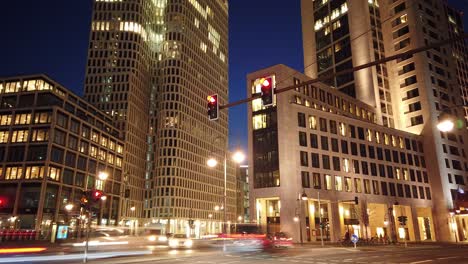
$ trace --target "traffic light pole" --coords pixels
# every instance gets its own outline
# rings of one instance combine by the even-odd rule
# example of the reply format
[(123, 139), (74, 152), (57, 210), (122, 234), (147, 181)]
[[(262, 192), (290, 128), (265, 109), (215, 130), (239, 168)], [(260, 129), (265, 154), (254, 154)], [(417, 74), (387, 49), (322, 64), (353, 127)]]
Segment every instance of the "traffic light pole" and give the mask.
[(321, 192), (317, 192), (318, 198), (318, 203), (319, 219), (320, 232), (321, 240), (321, 244), (322, 248), (324, 246), (323, 233), (322, 215), (321, 210), (320, 193)]
[(83, 263), (87, 263), (87, 259), (89, 244), (89, 236), (91, 223), (90, 218), (91, 214), (89, 210), (88, 213), (88, 214), (86, 226), (86, 238), (85, 243), (84, 256)]

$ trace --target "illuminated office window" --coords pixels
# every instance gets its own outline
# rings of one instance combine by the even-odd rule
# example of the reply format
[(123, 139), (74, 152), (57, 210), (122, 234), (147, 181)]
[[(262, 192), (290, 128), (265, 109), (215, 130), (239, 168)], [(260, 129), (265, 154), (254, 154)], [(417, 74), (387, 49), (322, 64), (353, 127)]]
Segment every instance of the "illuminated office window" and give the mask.
[(369, 142), (372, 142), (372, 133), (370, 129), (367, 129), (366, 132), (366, 137)]
[(25, 179), (42, 179), (44, 176), (44, 167), (40, 166), (28, 166), (30, 167), (26, 167), (25, 175)]
[(316, 130), (317, 128), (317, 121), (315, 116), (310, 116), (312, 115), (308, 116), (309, 128), (312, 129)]
[(16, 131), (12, 131), (12, 136), (11, 141), (12, 143), (21, 142), (27, 142), (28, 140), (29, 131), (27, 130), (14, 130)]
[(91, 146), (90, 149), (90, 155), (95, 158), (97, 157), (97, 152), (98, 154), (97, 150), (97, 147), (93, 146)]
[(332, 179), (331, 175), (327, 175), (329, 174), (325, 175), (325, 189), (327, 190), (331, 190), (332, 188)]
[(117, 153), (121, 154), (123, 151), (123, 146), (119, 144), (117, 146)]
[(8, 141), (9, 135), (9, 131), (0, 131), (0, 143), (7, 143)]
[(345, 191), (347, 192), (351, 192), (352, 190), (352, 181), (350, 177), (345, 177)]
[(0, 115), (0, 125), (3, 126), (7, 125), (11, 125), (12, 117), (12, 115), (10, 114), (8, 115)]
[(30, 124), (31, 122), (31, 115), (30, 113), (22, 114), (17, 113), (15, 116), (15, 124)]
[(345, 136), (346, 136), (346, 131), (347, 133), (346, 129), (346, 125), (343, 123), (339, 123), (339, 127), (340, 135)]
[(340, 176), (335, 176), (335, 190), (337, 191), (341, 191), (343, 190), (343, 186), (342, 177)]
[(344, 172), (348, 172), (350, 171), (349, 167), (350, 169), (349, 159), (345, 158), (343, 160), (343, 170)]
[(49, 178), (53, 180), (58, 181), (60, 180), (60, 176), (61, 170), (58, 168), (53, 167), (49, 167), (48, 179)]
[(23, 175), (23, 168), (21, 167), (7, 167), (5, 173), (5, 179), (8, 180), (14, 180), (21, 179)]
[(40, 130), (33, 130), (32, 132), (32, 136), (31, 141), (47, 141), (49, 139), (48, 134), (48, 130), (44, 129)]
[(116, 157), (116, 166), (118, 167), (122, 167), (122, 159), (118, 157)]
[(38, 112), (40, 113), (35, 113), (34, 118), (34, 123), (39, 124), (43, 124), (50, 123), (51, 119), (51, 113), (47, 112)]
[(356, 193), (360, 193), (362, 192), (361, 179), (359, 178), (355, 178), (354, 181), (355, 189)]

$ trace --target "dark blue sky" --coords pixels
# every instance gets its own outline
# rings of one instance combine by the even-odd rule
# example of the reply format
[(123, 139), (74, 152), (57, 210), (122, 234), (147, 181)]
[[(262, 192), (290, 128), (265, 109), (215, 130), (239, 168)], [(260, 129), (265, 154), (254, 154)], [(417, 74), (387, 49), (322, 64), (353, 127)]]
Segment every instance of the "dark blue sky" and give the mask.
[[(7, 1), (3, 0), (0, 4), (1, 13), (0, 18), (0, 68), (0, 76), (7, 76), (36, 73), (45, 73), (66, 87), (82, 95), (91, 13), (92, 0), (25, 0)], [(279, 63), (285, 64), (302, 71), (303, 67), (300, 10), (300, 0), (230, 0), (230, 101), (246, 98), (246, 74), (253, 71)], [(230, 135), (231, 147), (247, 148), (247, 120), (246, 104), (230, 109)], [(461, 10), (468, 11), (468, 0), (452, 0), (451, 3)]]

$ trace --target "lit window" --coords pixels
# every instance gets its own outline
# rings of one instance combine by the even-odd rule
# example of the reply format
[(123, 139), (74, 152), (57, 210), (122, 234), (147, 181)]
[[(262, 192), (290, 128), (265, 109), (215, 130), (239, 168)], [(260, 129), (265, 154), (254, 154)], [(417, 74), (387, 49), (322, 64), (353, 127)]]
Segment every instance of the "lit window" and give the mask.
[(44, 113), (35, 113), (34, 119), (34, 123), (39, 124), (41, 124), (50, 123), (50, 119), (51, 117), (50, 113), (46, 112), (42, 112)]
[(107, 162), (111, 164), (114, 164), (114, 155), (113, 155), (109, 153), (108, 155), (107, 153)]
[(380, 133), (376, 131), (375, 134), (375, 136), (376, 142), (380, 144), (381, 142), (380, 137)]
[(10, 115), (0, 115), (0, 125), (3, 126), (7, 125), (11, 125), (12, 117), (11, 113)]
[(106, 161), (106, 154), (104, 150), (99, 150), (99, 159), (104, 161), (105, 159)]
[(331, 190), (332, 188), (332, 182), (331, 175), (325, 175), (325, 189), (327, 190)]
[(9, 131), (0, 131), (0, 143), (7, 143), (8, 141), (9, 135)]
[(48, 130), (33, 130), (32, 137), (31, 141), (47, 141), (48, 139)]
[(101, 145), (105, 147), (107, 147), (107, 145), (108, 139), (104, 137), (102, 137), (101, 140)]
[(23, 175), (23, 168), (21, 167), (8, 167), (6, 168), (5, 179), (8, 180), (12, 180), (21, 179)]
[(389, 145), (390, 141), (389, 143), (389, 137), (385, 132), (384, 134), (384, 143), (385, 145)]
[(366, 132), (366, 137), (369, 142), (373, 141), (372, 140), (372, 133), (370, 129), (367, 129)]
[(395, 168), (396, 178), (399, 180), (401, 180), (401, 172), (399, 168)]
[(29, 166), (31, 167), (26, 167), (25, 179), (42, 179), (44, 176), (44, 167), (38, 166)]
[(116, 166), (118, 167), (122, 167), (122, 159), (120, 157), (116, 157)]
[(355, 178), (354, 181), (355, 189), (356, 193), (361, 193), (362, 191), (361, 183), (361, 179), (357, 178)]
[(343, 186), (342, 177), (340, 176), (335, 176), (335, 190), (337, 191), (341, 191), (343, 190)]
[(350, 171), (349, 167), (350, 169), (349, 159), (345, 158), (343, 160), (343, 170), (344, 172), (348, 172)]
[(123, 146), (119, 144), (117, 146), (117, 153), (120, 153), (120, 155), (123, 151)]
[(95, 158), (97, 157), (97, 147), (93, 146), (91, 146), (90, 151), (90, 155)]
[(58, 168), (53, 167), (49, 167), (49, 171), (48, 178), (52, 179), (53, 180), (58, 181), (60, 180), (60, 176), (61, 170)]
[(403, 179), (407, 181), (409, 180), (409, 176), (408, 171), (407, 169), (403, 169)]
[(266, 118), (266, 114), (261, 114), (259, 115), (255, 115), (253, 118), (253, 130), (255, 130), (262, 129), (267, 127)]
[(392, 146), (395, 147), (397, 146), (396, 137), (392, 135), (391, 138), (392, 142)]
[(343, 123), (339, 123), (339, 127), (340, 135), (342, 136), (346, 136), (346, 131), (347, 133), (346, 129), (346, 125)]
[(109, 147), (111, 150), (115, 150), (115, 142), (111, 140), (109, 140)]
[(15, 124), (30, 124), (31, 122), (31, 114), (29, 113), (27, 114), (16, 114), (15, 117)]
[(17, 130), (12, 132), (12, 137), (11, 142), (15, 143), (18, 142), (26, 142), (28, 139), (29, 131), (27, 130)]
[(309, 126), (310, 129), (315, 129), (313, 130), (317, 129), (317, 121), (315, 116), (308, 116)]
[(351, 192), (352, 190), (352, 182), (350, 177), (345, 177), (345, 191), (347, 192)]
[(91, 140), (95, 142), (99, 142), (99, 138), (98, 133), (97, 133), (93, 131), (92, 132)]
[(399, 145), (402, 150), (404, 147), (404, 143), (403, 138), (399, 137)]

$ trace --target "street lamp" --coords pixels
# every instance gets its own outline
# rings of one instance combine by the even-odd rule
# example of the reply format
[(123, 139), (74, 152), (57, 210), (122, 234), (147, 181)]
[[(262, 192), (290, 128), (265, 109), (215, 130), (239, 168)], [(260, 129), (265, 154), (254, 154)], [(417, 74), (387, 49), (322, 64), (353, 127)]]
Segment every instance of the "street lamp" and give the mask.
[(302, 225), (302, 217), (303, 207), (301, 202), (303, 201), (307, 201), (308, 199), (307, 195), (304, 190), (303, 190), (302, 194), (299, 194), (299, 196), (297, 200), (299, 208), (299, 211), (297, 215), (295, 216), (294, 220), (295, 222), (299, 222), (300, 240), (301, 245), (303, 244)]
[(103, 181), (107, 180), (108, 176), (109, 176), (107, 172), (103, 171), (102, 171), (98, 173), (98, 178)]
[[(224, 195), (223, 193), (224, 199), (223, 204), (221, 208), (219, 206), (215, 206), (215, 210), (217, 211), (223, 208), (224, 209), (223, 222), (223, 230), (222, 230), (224, 234), (227, 233), (226, 227), (227, 215), (227, 152), (225, 152), (224, 159)], [(239, 151), (236, 151), (232, 156), (233, 161), (237, 163), (242, 163), (245, 159), (245, 154)], [(214, 167), (218, 164), (217, 160), (212, 157), (207, 160), (207, 164), (208, 166), (213, 168)]]
[(69, 212), (73, 209), (74, 205), (69, 203), (70, 204), (65, 205), (65, 209), (68, 213)]
[(453, 115), (448, 111), (451, 109), (459, 107), (465, 107), (468, 105), (463, 104), (461, 105), (456, 105), (442, 109), (442, 112), (439, 117), (439, 121), (437, 125), (436, 126), (439, 131), (444, 132), (449, 132), (453, 130), (456, 124), (457, 128), (462, 128), (464, 123), (462, 120), (458, 120), (455, 115)]

